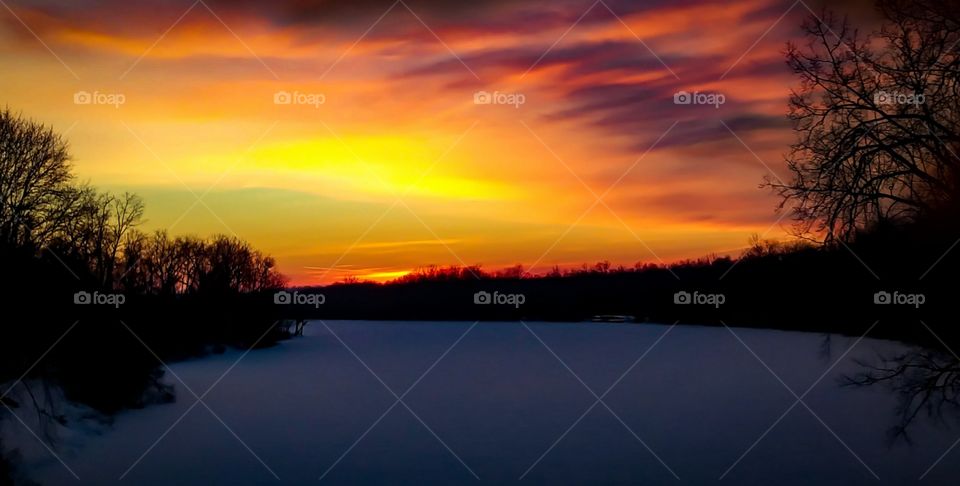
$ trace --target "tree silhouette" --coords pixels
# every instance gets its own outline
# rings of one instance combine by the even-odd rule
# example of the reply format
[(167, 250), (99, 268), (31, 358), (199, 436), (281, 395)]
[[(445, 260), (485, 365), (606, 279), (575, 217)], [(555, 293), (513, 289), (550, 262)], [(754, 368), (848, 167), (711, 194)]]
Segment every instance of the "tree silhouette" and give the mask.
[(960, 56), (956, 55), (960, 34), (959, 14), (950, 2), (931, 0), (912, 2), (890, 0), (878, 4), (884, 20), (879, 30), (865, 35), (829, 12), (809, 18), (803, 26), (807, 41), (804, 45), (788, 44), (787, 63), (800, 80), (799, 88), (791, 94), (789, 115), (798, 136), (786, 159), (793, 174), (791, 182), (765, 182), (784, 198), (780, 207), (793, 206), (797, 234), (850, 241), (859, 231), (886, 223), (914, 222), (938, 212), (957, 210), (960, 181), (960, 130)]
[[(15, 381), (26, 368), (30, 374), (26, 379), (39, 378), (62, 389), (64, 397), (108, 414), (146, 402), (146, 395), (165, 397), (156, 358), (175, 359), (204, 353), (209, 346), (268, 344), (287, 336), (275, 328), (276, 315), (268, 293), (286, 285), (273, 260), (237, 237), (215, 236), (207, 240), (191, 236), (171, 238), (164, 230), (149, 235), (139, 230), (145, 211), (143, 200), (131, 192), (117, 196), (73, 180), (66, 142), (50, 128), (5, 110), (0, 113), (0, 264), (5, 270), (0, 279), (0, 305), (18, 318), (4, 320), (0, 326), (0, 384), (13, 384), (31, 394), (27, 383)], [(122, 293), (124, 307), (80, 306), (71, 298), (81, 292)], [(71, 335), (51, 353), (43, 353), (56, 338), (67, 335)], [(129, 334), (133, 329), (152, 348), (150, 353)], [(16, 408), (15, 397), (7, 396), (3, 404)], [(74, 330), (70, 322), (91, 322)], [(30, 365), (42, 353), (44, 363)]]
[(33, 246), (44, 243), (44, 238), (49, 236), (66, 223), (68, 208), (62, 203), (70, 197), (68, 184), (72, 178), (67, 143), (51, 129), (15, 115), (7, 108), (0, 112), (0, 242), (8, 247)]

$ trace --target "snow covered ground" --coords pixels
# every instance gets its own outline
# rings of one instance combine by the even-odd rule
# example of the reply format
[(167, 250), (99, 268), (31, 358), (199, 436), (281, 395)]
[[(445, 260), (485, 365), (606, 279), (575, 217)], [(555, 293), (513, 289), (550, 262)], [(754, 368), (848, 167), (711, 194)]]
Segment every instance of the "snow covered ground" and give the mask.
[[(81, 481), (43, 449), (25, 451), (32, 477), (44, 484), (279, 484), (329, 484), (705, 484), (724, 478), (728, 484), (913, 484), (960, 436), (960, 430), (944, 430), (922, 420), (914, 431), (914, 446), (886, 443), (886, 430), (895, 423), (895, 395), (884, 388), (854, 389), (838, 387), (838, 377), (859, 371), (856, 359), (875, 359), (876, 353), (900, 350), (896, 343), (865, 339), (843, 356), (856, 339), (833, 336), (830, 352), (825, 352), (823, 335), (758, 330), (626, 324), (311, 321), (302, 337), (244, 355), (240, 350), (172, 365), (164, 380), (176, 386), (177, 402), (121, 414), (111, 426), (73, 428), (62, 435), (56, 452)], [(923, 484), (949, 484), (960, 470), (956, 449), (926, 476)]]

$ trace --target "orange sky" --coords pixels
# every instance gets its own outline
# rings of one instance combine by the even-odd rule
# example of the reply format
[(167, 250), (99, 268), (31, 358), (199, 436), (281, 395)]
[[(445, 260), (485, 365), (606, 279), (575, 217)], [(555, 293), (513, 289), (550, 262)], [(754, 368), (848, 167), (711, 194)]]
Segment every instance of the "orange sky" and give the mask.
[[(604, 259), (628, 265), (737, 251), (753, 232), (780, 239), (788, 225), (773, 211), (778, 198), (758, 187), (764, 176), (787, 178), (782, 158), (792, 138), (784, 113), (792, 80), (781, 55), (786, 41), (796, 34), (805, 8), (774, 0), (750, 0), (716, 3), (688, 1), (524, 2), (482, 1), (465, 8), (434, 1), (379, 2), (274, 1), (136, 2), (6, 1), (0, 12), (1, 103), (67, 133), (79, 177), (107, 190), (138, 192), (147, 201), (146, 230), (168, 228), (172, 234), (235, 234), (278, 258), (282, 271), (298, 284), (331, 282), (352, 275), (385, 281), (424, 264), (481, 264), (490, 270), (522, 262), (536, 271)], [(722, 106), (674, 104), (674, 94), (680, 90), (724, 97)], [(522, 104), (475, 104), (476, 92), (498, 93), (497, 102)]]

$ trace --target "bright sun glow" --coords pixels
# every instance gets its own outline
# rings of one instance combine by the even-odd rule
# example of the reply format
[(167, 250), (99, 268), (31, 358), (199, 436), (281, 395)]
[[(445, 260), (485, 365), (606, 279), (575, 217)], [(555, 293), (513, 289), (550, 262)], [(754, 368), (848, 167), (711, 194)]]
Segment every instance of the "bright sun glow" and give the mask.
[(288, 185), (307, 192), (334, 192), (342, 196), (361, 198), (384, 195), (477, 200), (506, 198), (513, 194), (511, 187), (492, 181), (485, 181), (458, 174), (437, 158), (443, 156), (431, 145), (399, 137), (383, 136), (359, 136), (340, 139), (330, 137), (276, 144), (255, 150), (249, 158), (253, 161), (250, 165), (261, 173), (264, 178), (284, 179)]

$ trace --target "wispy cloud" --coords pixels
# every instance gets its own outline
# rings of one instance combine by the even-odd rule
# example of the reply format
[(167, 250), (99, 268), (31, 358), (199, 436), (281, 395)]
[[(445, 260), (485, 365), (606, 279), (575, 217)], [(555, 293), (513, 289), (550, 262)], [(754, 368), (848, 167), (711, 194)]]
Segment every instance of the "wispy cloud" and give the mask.
[[(644, 2), (609, 0), (585, 13), (591, 3), (569, 0), (530, 2), (495, 0), (473, 2), (369, 0), (351, 2), (208, 0), (188, 12), (189, 2), (98, 0), (86, 2), (8, 0), (18, 16), (74, 69), (80, 78), (49, 76), (57, 62), (17, 20), (0, 14), (1, 61), (19, 67), (0, 81), (8, 105), (51, 123), (67, 126), (81, 120), (70, 136), (81, 176), (115, 187), (152, 187), (175, 192), (175, 178), (201, 191), (215, 181), (237, 205), (251, 205), (241, 191), (257, 188), (307, 195), (300, 205), (270, 199), (228, 223), (252, 231), (273, 221), (291, 224), (287, 212), (331, 223), (337, 232), (292, 243), (286, 231), (263, 231), (258, 246), (288, 257), (286, 267), (329, 266), (326, 247), (350, 244), (397, 195), (437, 234), (412, 234), (424, 226), (401, 206), (384, 217), (382, 227), (354, 249), (368, 261), (346, 261), (383, 274), (451, 260), (451, 248), (472, 262), (507, 264), (537, 258), (594, 199), (584, 184), (598, 194), (617, 181), (606, 202), (640, 233), (651, 233), (657, 252), (680, 258), (708, 252), (772, 225), (775, 197), (756, 188), (768, 169), (783, 170), (781, 157), (792, 137), (785, 118), (785, 102), (792, 80), (781, 58), (785, 41), (796, 35), (801, 8), (784, 15), (792, 1), (744, 0), (722, 3), (682, 0)], [(603, 210), (592, 211), (544, 263), (589, 259), (640, 260), (635, 238)], [(128, 101), (122, 108), (78, 107), (69, 102), (78, 89), (122, 92)], [(119, 120), (135, 128), (178, 177), (150, 163), (140, 144), (116, 128)], [(325, 103), (315, 106), (282, 106), (273, 101), (278, 91), (323, 95)], [(475, 105), (476, 91), (524, 95), (522, 106)], [(681, 92), (723, 96), (723, 104), (678, 104), (673, 97)], [(676, 126), (640, 164), (635, 161), (676, 121)], [(252, 151), (242, 151), (272, 123), (278, 125)], [(189, 213), (182, 224), (191, 229), (202, 226)], [(532, 128), (541, 140), (534, 139), (520, 122)], [(472, 123), (477, 128), (454, 144)]]

